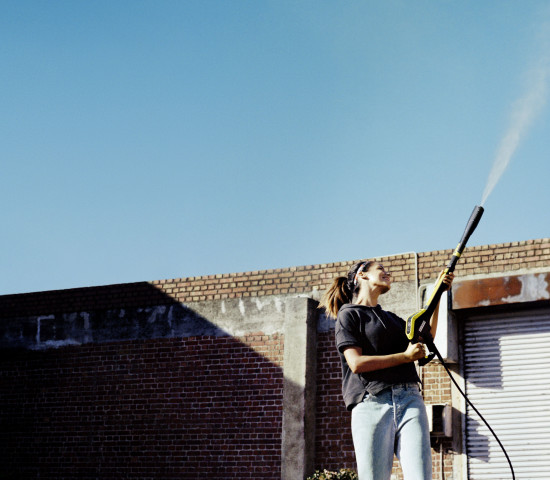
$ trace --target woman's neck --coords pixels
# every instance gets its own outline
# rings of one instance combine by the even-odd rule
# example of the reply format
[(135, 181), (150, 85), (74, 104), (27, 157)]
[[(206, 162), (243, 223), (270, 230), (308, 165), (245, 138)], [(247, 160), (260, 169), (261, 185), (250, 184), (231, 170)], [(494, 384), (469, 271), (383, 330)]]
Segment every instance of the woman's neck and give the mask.
[(357, 296), (354, 303), (357, 304), (372, 307), (376, 307), (378, 304), (378, 300), (379, 294), (375, 291), (369, 291), (361, 290)]

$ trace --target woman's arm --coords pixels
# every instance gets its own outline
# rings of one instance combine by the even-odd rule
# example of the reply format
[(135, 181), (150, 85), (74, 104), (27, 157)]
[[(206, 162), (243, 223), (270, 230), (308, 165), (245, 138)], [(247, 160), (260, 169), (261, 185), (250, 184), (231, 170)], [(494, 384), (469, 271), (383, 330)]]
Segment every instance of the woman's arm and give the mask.
[(410, 363), (425, 357), (426, 353), (423, 344), (417, 343), (415, 344), (409, 344), (406, 351), (394, 354), (373, 356), (369, 355), (362, 355), (362, 349), (359, 347), (349, 347), (344, 350), (344, 356), (348, 365), (353, 373), (363, 373), (388, 368), (406, 363)]

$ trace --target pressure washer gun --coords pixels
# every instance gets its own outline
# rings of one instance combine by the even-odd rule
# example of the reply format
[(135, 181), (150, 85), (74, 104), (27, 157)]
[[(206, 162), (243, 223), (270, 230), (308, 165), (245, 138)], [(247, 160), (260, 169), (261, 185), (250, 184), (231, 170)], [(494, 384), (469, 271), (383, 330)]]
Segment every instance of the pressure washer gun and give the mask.
[(468, 240), (478, 224), (484, 211), (483, 207), (475, 206), (462, 237), (443, 273), (439, 278), (427, 303), (425, 308), (410, 316), (406, 322), (406, 334), (411, 343), (421, 342), (425, 344), (429, 352), (425, 358), (419, 360), (419, 365), (424, 365), (430, 362), (434, 357), (437, 350), (434, 343), (430, 330), (430, 320), (440, 300), (441, 296), (447, 287), (443, 282), (444, 275), (454, 271), (456, 265), (465, 247)]

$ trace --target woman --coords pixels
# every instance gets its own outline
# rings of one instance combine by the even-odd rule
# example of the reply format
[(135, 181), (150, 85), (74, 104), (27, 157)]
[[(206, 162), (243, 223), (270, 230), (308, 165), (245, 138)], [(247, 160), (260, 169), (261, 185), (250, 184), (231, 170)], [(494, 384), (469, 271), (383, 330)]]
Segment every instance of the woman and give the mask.
[[(336, 342), (342, 365), (342, 392), (347, 409), (352, 411), (352, 435), (360, 480), (390, 480), (394, 453), (399, 459), (406, 480), (431, 480), (431, 452), (428, 422), (425, 408), (418, 384), (420, 380), (413, 362), (427, 355), (422, 343), (410, 344), (405, 333), (405, 321), (393, 313), (383, 310), (378, 304), (378, 297), (391, 289), (391, 276), (380, 263), (364, 261), (353, 265), (346, 277), (338, 277), (326, 294), (322, 303), (329, 315), (336, 318)], [(438, 308), (430, 321), (432, 337), (436, 334)], [(449, 289), (454, 277), (453, 273), (445, 275), (443, 281)]]

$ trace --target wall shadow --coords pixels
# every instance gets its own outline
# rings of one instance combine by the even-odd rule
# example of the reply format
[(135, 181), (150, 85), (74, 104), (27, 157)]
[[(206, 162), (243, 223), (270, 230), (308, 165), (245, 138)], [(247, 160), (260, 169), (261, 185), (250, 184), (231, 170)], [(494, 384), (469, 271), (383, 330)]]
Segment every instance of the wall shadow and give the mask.
[(283, 335), (253, 332), (234, 337), (209, 319), (170, 297), (149, 283), (132, 284), (0, 297), (0, 478), (96, 479), (101, 478), (172, 478), (247, 479), (280, 478), (283, 395)]

